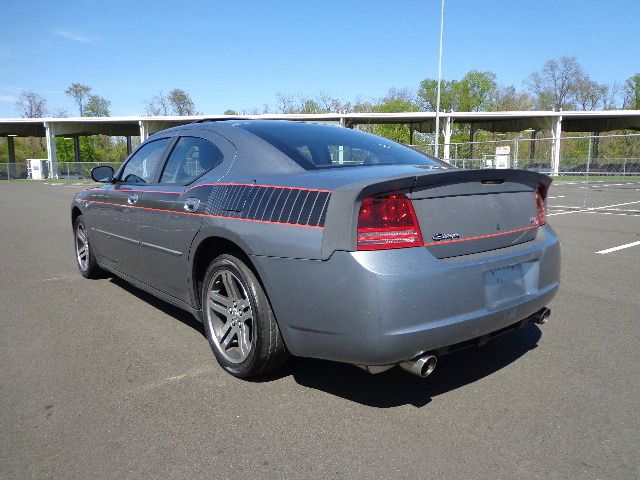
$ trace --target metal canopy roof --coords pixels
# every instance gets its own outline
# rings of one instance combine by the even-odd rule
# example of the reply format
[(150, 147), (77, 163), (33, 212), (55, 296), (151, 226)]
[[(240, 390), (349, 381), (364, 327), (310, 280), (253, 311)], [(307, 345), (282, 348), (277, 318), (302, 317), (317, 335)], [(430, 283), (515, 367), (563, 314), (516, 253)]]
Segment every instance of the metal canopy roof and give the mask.
[[(12, 119), (0, 119), (0, 136), (41, 137), (46, 136), (46, 127), (50, 126), (55, 135), (93, 135), (100, 134), (116, 136), (139, 136), (143, 128), (149, 134), (175, 126), (202, 120), (259, 119), (275, 119), (339, 123), (346, 126), (352, 126), (360, 124), (411, 124), (415, 130), (426, 133), (433, 132), (435, 125), (435, 112), (400, 112), (402, 113), (291, 114), (240, 115), (236, 116), (214, 115), (159, 117), (95, 117)], [(440, 115), (442, 120), (460, 124), (472, 124), (476, 130), (481, 129), (494, 132), (514, 132), (529, 129), (539, 130), (552, 128), (558, 117), (562, 117), (562, 130), (568, 132), (601, 132), (626, 129), (640, 130), (640, 110), (609, 110), (607, 111), (568, 111), (564, 112), (542, 111), (498, 112), (444, 112)]]

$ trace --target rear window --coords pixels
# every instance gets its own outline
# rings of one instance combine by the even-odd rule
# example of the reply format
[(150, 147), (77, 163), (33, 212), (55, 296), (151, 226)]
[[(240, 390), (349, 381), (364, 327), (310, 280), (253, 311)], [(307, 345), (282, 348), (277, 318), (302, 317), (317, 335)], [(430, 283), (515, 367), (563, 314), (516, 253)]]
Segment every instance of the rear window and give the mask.
[(392, 141), (374, 135), (342, 127), (307, 123), (274, 122), (258, 121), (236, 124), (241, 128), (245, 129), (274, 146), (306, 169), (362, 166), (373, 165), (395, 165), (399, 164), (422, 165), (438, 168), (448, 167), (448, 165), (426, 154)]

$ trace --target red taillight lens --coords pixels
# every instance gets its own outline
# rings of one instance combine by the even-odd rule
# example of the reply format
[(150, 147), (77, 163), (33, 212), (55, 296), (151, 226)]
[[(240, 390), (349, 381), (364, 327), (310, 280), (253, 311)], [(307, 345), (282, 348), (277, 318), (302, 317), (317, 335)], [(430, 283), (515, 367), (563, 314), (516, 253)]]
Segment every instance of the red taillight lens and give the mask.
[(545, 202), (547, 191), (547, 187), (539, 187), (534, 193), (536, 203), (537, 213), (537, 223), (539, 227), (547, 223), (546, 214), (546, 209)]
[(399, 194), (377, 197), (369, 197), (363, 200), (358, 217), (357, 240), (358, 250), (372, 250), (414, 247), (423, 245), (422, 236), (412, 203), (405, 195)]

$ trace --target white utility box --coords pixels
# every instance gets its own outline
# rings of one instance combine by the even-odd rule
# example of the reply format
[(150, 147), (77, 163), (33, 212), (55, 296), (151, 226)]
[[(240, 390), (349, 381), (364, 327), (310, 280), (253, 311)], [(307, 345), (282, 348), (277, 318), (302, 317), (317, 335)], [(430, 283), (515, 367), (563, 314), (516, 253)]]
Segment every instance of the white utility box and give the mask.
[(27, 165), (28, 179), (39, 180), (45, 179), (49, 177), (49, 163), (47, 159), (26, 159)]
[(496, 153), (494, 161), (494, 168), (499, 169), (505, 169), (509, 168), (510, 164), (510, 146), (500, 146), (496, 148)]

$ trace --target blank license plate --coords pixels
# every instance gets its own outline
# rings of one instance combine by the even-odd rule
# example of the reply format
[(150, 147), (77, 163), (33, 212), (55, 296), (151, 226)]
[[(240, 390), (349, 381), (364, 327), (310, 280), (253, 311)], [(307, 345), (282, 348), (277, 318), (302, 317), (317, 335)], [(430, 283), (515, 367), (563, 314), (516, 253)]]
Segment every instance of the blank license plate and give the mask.
[(485, 289), (487, 300), (487, 305), (491, 307), (516, 299), (525, 295), (527, 290), (523, 270), (522, 264), (513, 265), (483, 272), (483, 282)]

